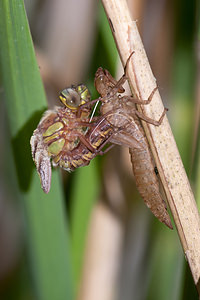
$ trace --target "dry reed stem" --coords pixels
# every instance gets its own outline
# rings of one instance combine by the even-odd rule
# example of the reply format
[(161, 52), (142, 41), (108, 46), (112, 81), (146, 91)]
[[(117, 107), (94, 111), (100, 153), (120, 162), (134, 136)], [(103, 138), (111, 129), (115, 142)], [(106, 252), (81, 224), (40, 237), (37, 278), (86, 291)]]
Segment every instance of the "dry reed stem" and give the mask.
[(106, 300), (115, 299), (115, 294), (120, 263), (120, 256), (122, 247), (123, 235), (123, 229), (120, 222), (104, 204), (101, 201), (97, 203), (92, 212), (84, 257), (84, 263), (79, 292), (77, 300)]
[[(199, 292), (200, 264), (200, 221), (199, 214), (190, 185), (181, 160), (175, 141), (168, 122), (167, 117), (165, 117), (162, 124), (158, 127), (142, 122), (155, 159), (161, 179), (174, 220), (186, 258), (188, 261), (195, 283)], [(136, 22), (131, 19), (127, 5), (126, 0), (102, 0), (110, 25), (123, 64), (124, 66), (131, 52), (135, 52), (132, 56), (131, 61), (128, 66), (128, 70), (129, 82), (134, 93), (139, 99), (147, 99), (150, 94), (157, 84), (150, 67), (142, 42), (137, 29)], [(143, 113), (149, 117), (158, 120), (164, 109), (159, 92), (156, 92), (151, 103), (151, 104), (138, 107)]]

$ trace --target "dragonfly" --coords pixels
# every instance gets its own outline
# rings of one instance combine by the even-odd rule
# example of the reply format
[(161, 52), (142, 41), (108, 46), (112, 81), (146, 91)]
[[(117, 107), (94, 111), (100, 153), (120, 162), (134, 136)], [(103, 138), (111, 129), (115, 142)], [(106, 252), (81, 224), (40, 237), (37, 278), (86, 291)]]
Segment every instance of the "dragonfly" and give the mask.
[(57, 106), (51, 110), (47, 110), (39, 123), (30, 140), (32, 155), (38, 173), (40, 178), (42, 188), (45, 193), (50, 192), (51, 180), (51, 163), (53, 167), (60, 167), (70, 172), (76, 169), (76, 168), (88, 165), (93, 158), (98, 155), (102, 155), (110, 148), (108, 147), (105, 151), (101, 151), (108, 143), (111, 137), (116, 130), (111, 125), (104, 117), (90, 117), (92, 110), (90, 105), (86, 105), (91, 101), (91, 96), (88, 89), (85, 85), (78, 85), (63, 90), (60, 94), (59, 98), (64, 105), (64, 107)]
[(85, 106), (77, 116), (77, 111), (79, 106), (88, 102), (92, 99), (88, 88), (84, 85), (79, 85), (64, 89), (59, 96), (60, 101), (65, 105), (63, 106), (56, 106), (52, 109), (45, 112), (30, 140), (32, 155), (34, 161), (40, 178), (42, 188), (46, 194), (50, 191), (51, 177), (51, 160), (54, 165), (62, 164), (63, 167), (65, 167), (62, 163), (64, 152), (62, 151), (70, 151), (77, 146), (80, 140), (87, 143), (83, 138), (87, 131), (89, 125), (89, 117), (91, 109)]
[(96, 89), (101, 96), (97, 99), (101, 102), (100, 111), (101, 115), (110, 123), (113, 128), (119, 128), (113, 134), (109, 141), (111, 143), (129, 147), (129, 151), (132, 165), (133, 172), (135, 179), (136, 185), (141, 196), (146, 204), (157, 218), (167, 226), (172, 229), (172, 226), (169, 214), (168, 215), (166, 204), (161, 195), (159, 188), (159, 183), (158, 178), (155, 172), (155, 166), (149, 146), (143, 128), (141, 124), (141, 120), (158, 127), (161, 124), (166, 113), (167, 109), (165, 108), (159, 120), (157, 121), (146, 116), (140, 112), (135, 108), (135, 104), (142, 105), (149, 104), (152, 100), (154, 95), (157, 90), (157, 87), (154, 88), (147, 100), (142, 100), (129, 96), (123, 95), (124, 91), (123, 85), (127, 79), (127, 67), (133, 53), (129, 57), (126, 64), (123, 76), (118, 81), (113, 78), (109, 71), (100, 67), (96, 72), (94, 82)]

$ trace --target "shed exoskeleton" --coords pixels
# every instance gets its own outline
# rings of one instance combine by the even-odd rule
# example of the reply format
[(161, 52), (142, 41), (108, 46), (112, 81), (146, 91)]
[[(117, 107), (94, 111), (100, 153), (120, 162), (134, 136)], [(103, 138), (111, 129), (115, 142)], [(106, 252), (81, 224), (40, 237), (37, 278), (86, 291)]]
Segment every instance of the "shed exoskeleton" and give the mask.
[(122, 145), (129, 147), (129, 151), (131, 158), (132, 167), (137, 188), (144, 201), (158, 219), (172, 229), (171, 221), (167, 210), (166, 204), (163, 200), (159, 190), (159, 183), (155, 171), (155, 166), (149, 146), (142, 126), (140, 120), (145, 121), (156, 126), (162, 125), (161, 124), (167, 109), (164, 109), (163, 113), (158, 121), (152, 119), (139, 112), (135, 107), (135, 104), (145, 105), (150, 103), (158, 87), (155, 87), (147, 100), (136, 99), (131, 96), (124, 96), (122, 95), (124, 91), (123, 85), (127, 79), (126, 71), (128, 63), (133, 53), (129, 57), (126, 64), (123, 76), (117, 81), (113, 78), (109, 72), (100, 67), (96, 73), (94, 83), (97, 90), (100, 95), (101, 106), (100, 108), (101, 116), (104, 116), (106, 120), (110, 123), (113, 128), (120, 128), (120, 130), (116, 130), (111, 137), (110, 142), (115, 144)]

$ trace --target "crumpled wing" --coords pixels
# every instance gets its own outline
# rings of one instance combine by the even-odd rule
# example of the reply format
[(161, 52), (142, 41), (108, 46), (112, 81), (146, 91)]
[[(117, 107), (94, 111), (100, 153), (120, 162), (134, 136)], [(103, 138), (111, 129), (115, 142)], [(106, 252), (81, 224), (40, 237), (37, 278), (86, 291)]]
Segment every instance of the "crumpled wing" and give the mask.
[(51, 165), (50, 158), (48, 154), (48, 152), (44, 146), (42, 136), (38, 129), (36, 129), (33, 134), (30, 141), (32, 153), (32, 156), (34, 161), (40, 178), (41, 186), (44, 192), (47, 193), (50, 191), (51, 181)]

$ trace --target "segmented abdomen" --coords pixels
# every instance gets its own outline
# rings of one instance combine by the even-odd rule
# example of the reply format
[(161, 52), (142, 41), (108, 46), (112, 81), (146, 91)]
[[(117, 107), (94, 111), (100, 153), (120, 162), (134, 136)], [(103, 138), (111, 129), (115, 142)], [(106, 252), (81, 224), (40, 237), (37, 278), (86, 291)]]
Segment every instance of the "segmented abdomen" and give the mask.
[(107, 144), (109, 137), (113, 134), (113, 130), (111, 126), (104, 117), (102, 120), (89, 129), (86, 135), (85, 134), (85, 138), (89, 143), (92, 149), (91, 150), (82, 142), (78, 144), (78, 146), (70, 151), (63, 151), (61, 156), (56, 157), (52, 160), (53, 166), (59, 166), (66, 170), (70, 172), (78, 168), (89, 164), (92, 159), (97, 155), (99, 154), (102, 149), (103, 146)]
[(124, 107), (123, 110), (118, 109), (114, 110), (112, 114), (107, 112), (103, 112), (107, 114), (107, 118), (112, 125), (118, 129), (113, 135), (111, 141), (113, 143), (121, 145), (128, 146), (131, 157), (132, 166), (135, 179), (136, 185), (141, 196), (146, 204), (151, 210), (154, 215), (162, 222), (166, 224), (168, 227), (172, 228), (171, 221), (168, 213), (166, 207), (165, 203), (161, 196), (159, 189), (159, 184), (158, 179), (155, 173), (155, 167), (147, 141), (142, 127), (137, 116), (136, 115), (132, 115), (128, 107)]
[[(151, 210), (156, 217), (162, 222), (166, 224), (168, 227), (172, 228), (171, 221), (164, 201), (161, 196), (159, 189), (159, 184), (158, 179), (155, 172), (155, 168), (154, 164), (148, 144), (143, 132), (143, 139), (141, 148), (129, 148), (129, 152), (131, 157), (132, 167), (135, 178), (136, 185), (141, 196), (146, 204)], [(144, 131), (141, 127), (140, 132)]]

